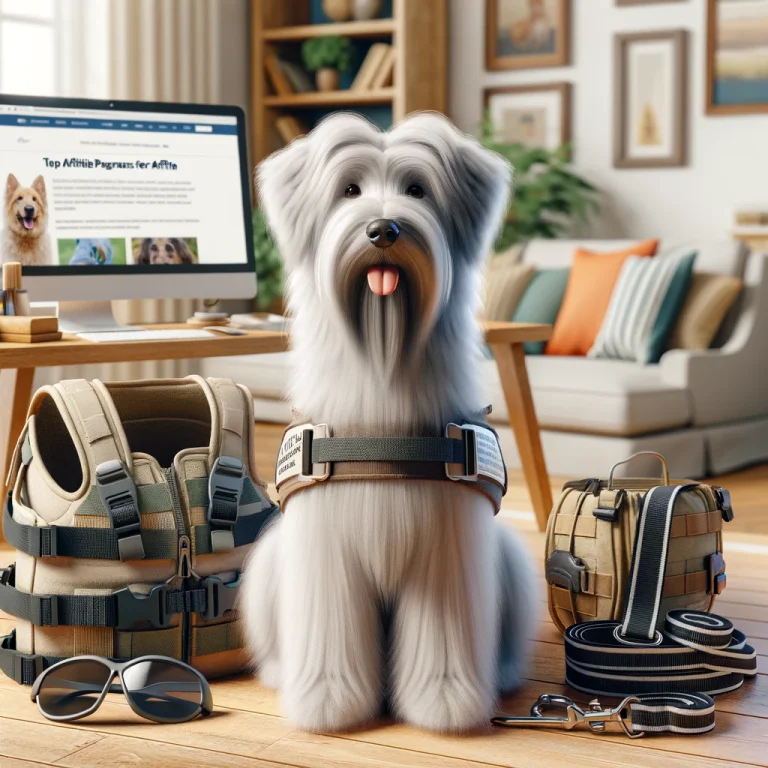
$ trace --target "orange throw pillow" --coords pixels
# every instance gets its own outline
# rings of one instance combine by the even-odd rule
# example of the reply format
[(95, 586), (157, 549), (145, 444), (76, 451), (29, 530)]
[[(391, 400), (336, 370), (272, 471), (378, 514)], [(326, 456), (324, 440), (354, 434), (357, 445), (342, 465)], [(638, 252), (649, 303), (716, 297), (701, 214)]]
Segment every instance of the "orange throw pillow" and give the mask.
[(651, 239), (640, 243), (624, 251), (602, 254), (580, 249), (575, 253), (564, 298), (553, 329), (553, 334), (546, 348), (546, 354), (575, 356), (586, 355), (593, 345), (599, 331), (608, 308), (613, 290), (625, 260), (630, 256), (655, 256), (659, 240)]

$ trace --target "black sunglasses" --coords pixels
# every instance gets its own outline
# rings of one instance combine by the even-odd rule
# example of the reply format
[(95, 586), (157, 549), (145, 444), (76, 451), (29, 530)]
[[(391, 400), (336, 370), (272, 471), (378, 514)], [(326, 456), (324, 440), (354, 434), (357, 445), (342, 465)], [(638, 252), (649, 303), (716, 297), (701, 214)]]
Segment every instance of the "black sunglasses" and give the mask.
[[(159, 723), (174, 723), (188, 721), (200, 715), (208, 716), (214, 708), (209, 684), (201, 673), (183, 662), (163, 656), (144, 656), (124, 662), (116, 662), (97, 656), (80, 656), (58, 662), (42, 672), (35, 681), (31, 693), (32, 701), (36, 700), (40, 711), (46, 718), (56, 721), (73, 721), (89, 715), (98, 709), (107, 693), (124, 693), (133, 711), (142, 717)], [(112, 684), (117, 675), (120, 682)]]

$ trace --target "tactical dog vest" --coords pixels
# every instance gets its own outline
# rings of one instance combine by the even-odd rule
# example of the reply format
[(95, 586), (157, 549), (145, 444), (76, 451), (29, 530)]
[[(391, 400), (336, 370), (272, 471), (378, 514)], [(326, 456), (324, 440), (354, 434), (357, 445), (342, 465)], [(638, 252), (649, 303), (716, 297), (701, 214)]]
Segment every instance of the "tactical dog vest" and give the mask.
[(43, 668), (60, 659), (84, 653), (123, 659), (148, 654), (167, 655), (190, 663), (211, 678), (246, 668), (240, 619), (234, 609), (244, 557), (277, 508), (269, 499), (254, 462), (252, 398), (247, 390), (227, 379), (190, 378), (105, 384), (99, 381), (71, 380), (40, 389), (33, 398), (28, 419), (15, 453), (8, 481), (9, 494), (2, 520), (6, 540), (18, 550), (16, 564), (0, 571), (0, 609), (16, 618), (16, 630), (0, 640), (0, 669), (19, 683), (30, 684)]
[(316, 424), (298, 419), (285, 431), (276, 464), (276, 483), (283, 511), (289, 495), (320, 483), (331, 481), (377, 480), (424, 480), (455, 481), (482, 493), (491, 500), (497, 513), (507, 486), (507, 475), (497, 433), (483, 423), (448, 424), (443, 436), (384, 437), (364, 436), (351, 433), (334, 435), (327, 424)]

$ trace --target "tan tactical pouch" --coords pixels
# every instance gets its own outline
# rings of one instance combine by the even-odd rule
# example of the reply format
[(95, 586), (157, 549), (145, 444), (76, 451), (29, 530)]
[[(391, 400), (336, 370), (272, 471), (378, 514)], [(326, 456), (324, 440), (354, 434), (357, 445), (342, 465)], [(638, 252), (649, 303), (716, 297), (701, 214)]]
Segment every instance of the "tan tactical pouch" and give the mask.
[[(545, 558), (549, 610), (553, 621), (560, 631), (578, 622), (597, 620), (620, 620), (623, 614), (627, 579), (629, 573), (637, 519), (644, 495), (652, 487), (660, 485), (658, 479), (613, 479), (614, 469), (641, 454), (636, 454), (612, 467), (608, 480), (591, 479), (566, 483), (548, 521)], [(722, 555), (722, 523), (734, 517), (727, 490), (701, 483), (681, 494), (675, 504), (670, 533), (662, 601), (658, 613), (661, 623), (669, 610), (683, 608), (708, 611), (725, 586), (725, 565)], [(670, 485), (666, 463), (660, 454), (650, 454), (658, 457), (663, 466), (663, 485)], [(691, 481), (674, 481), (679, 485)]]
[(19, 683), (30, 684), (40, 671), (59, 659), (84, 654), (124, 659), (147, 654), (165, 655), (189, 662), (210, 678), (237, 672), (247, 667), (241, 621), (235, 606), (243, 562), (250, 548), (277, 510), (258, 474), (254, 459), (252, 399), (247, 389), (228, 380), (191, 376), (185, 379), (108, 383), (71, 380), (41, 388), (33, 398), (8, 479), (9, 495), (2, 518), (5, 537), (18, 551), (15, 565), (0, 571), (0, 610), (17, 618), (14, 632), (0, 640), (0, 668)]

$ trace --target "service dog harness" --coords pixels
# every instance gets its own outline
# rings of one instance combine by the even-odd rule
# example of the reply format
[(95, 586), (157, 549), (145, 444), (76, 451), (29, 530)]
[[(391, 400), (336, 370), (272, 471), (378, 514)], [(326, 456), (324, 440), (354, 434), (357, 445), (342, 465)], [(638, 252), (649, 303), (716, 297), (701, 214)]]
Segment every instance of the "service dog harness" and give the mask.
[(327, 424), (313, 424), (309, 421), (290, 426), (284, 434), (276, 465), (276, 482), (283, 512), (287, 501), (292, 494), (326, 481), (361, 480), (431, 480), (458, 482), (483, 494), (491, 500), (497, 513), (507, 486), (507, 475), (497, 433), (484, 423), (466, 422), (448, 424), (442, 436), (385, 437), (352, 435), (334, 435)]

